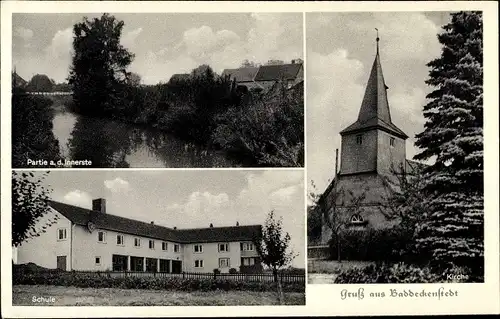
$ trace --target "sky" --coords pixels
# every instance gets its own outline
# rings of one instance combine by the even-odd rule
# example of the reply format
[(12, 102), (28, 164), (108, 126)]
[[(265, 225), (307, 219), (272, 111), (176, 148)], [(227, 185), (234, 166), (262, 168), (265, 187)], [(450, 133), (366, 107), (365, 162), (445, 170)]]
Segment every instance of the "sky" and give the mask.
[[(122, 13), (112, 14), (118, 19), (124, 21), (125, 25), (122, 33), (121, 44), (135, 54), (135, 59), (128, 70), (138, 73), (142, 78), (144, 84), (154, 84), (162, 81), (166, 82), (172, 74), (189, 72), (201, 64), (209, 64), (216, 72), (221, 73), (224, 68), (237, 68), (245, 58), (260, 64), (272, 59), (279, 59), (285, 61), (303, 57), (303, 34), (302, 13), (163, 13)], [(84, 16), (91, 18), (101, 16), (92, 12), (87, 15), (80, 13), (63, 14), (15, 13), (13, 17), (12, 36), (13, 64), (24, 79), (28, 80), (35, 74), (46, 74), (57, 82), (63, 82), (67, 77), (71, 61), (72, 39), (72, 28), (74, 24), (83, 21)]]
[[(385, 81), (388, 88), (388, 99), (393, 123), (405, 132), (410, 137), (406, 142), (406, 156), (410, 160), (418, 151), (414, 144), (416, 134), (423, 131), (425, 120), (422, 113), (426, 100), (426, 96), (432, 89), (425, 84), (429, 70), (426, 64), (440, 55), (441, 47), (437, 39), (443, 25), (449, 22), (449, 12), (382, 12), (378, 13), (310, 13), (306, 15), (307, 117), (307, 174), (309, 191), (319, 193), (323, 192), (334, 175), (335, 167), (335, 149), (341, 149), (339, 132), (357, 119), (369, 73), (376, 54), (376, 27), (379, 31), (380, 57)], [(310, 188), (311, 179), (315, 183), (316, 189)]]
[(299, 255), (292, 261), (295, 267), (305, 267), (305, 245), (304, 180), (303, 171), (299, 170), (252, 171), (248, 170), (210, 170), (206, 171), (196, 170), (163, 170), (159, 171), (147, 170), (140, 171), (122, 170), (57, 171), (53, 169), (44, 180), (44, 186), (52, 190), (51, 199), (88, 209), (92, 209), (92, 199), (106, 198), (106, 213), (148, 222), (152, 221), (161, 226), (184, 228), (209, 227), (211, 222), (215, 227), (239, 225), (264, 225), (268, 213), (272, 210), (283, 220), (283, 229), (290, 234), (293, 251)]

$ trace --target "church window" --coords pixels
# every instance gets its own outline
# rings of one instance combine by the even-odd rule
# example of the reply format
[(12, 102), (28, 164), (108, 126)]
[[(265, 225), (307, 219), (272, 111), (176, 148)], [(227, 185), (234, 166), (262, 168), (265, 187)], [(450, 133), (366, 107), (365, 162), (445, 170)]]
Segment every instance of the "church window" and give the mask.
[(359, 215), (357, 214), (352, 216), (350, 222), (353, 224), (360, 224), (364, 223), (364, 219)]
[(356, 144), (361, 145), (362, 143), (362, 136), (363, 135), (359, 134), (357, 135), (356, 136)]
[(394, 147), (395, 143), (395, 138), (394, 137), (390, 137), (390, 146), (393, 147)]

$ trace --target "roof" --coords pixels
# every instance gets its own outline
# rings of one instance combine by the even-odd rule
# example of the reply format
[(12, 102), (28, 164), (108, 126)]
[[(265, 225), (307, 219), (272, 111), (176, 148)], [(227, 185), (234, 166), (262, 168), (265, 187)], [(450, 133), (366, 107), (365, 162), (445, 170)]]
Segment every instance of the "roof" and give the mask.
[(409, 137), (401, 130), (392, 123), (387, 95), (387, 87), (384, 80), (378, 49), (378, 41), (377, 44), (377, 51), (366, 87), (364, 96), (362, 102), (357, 121), (340, 132), (341, 135), (375, 127), (381, 128), (403, 138)]
[(377, 117), (374, 117), (364, 122), (357, 121), (346, 128), (339, 133), (342, 135), (349, 133), (354, 133), (360, 131), (362, 131), (373, 128), (378, 128), (382, 129), (402, 138), (407, 138), (408, 136), (401, 130), (395, 125), (391, 122), (388, 123)]
[(302, 67), (302, 64), (296, 63), (294, 64), (268, 65), (261, 66), (258, 71), (254, 79), (256, 81), (276, 81), (284, 79), (285, 80), (292, 80), (296, 79)]
[(220, 227), (201, 228), (189, 229), (175, 229), (131, 219), (106, 213), (91, 210), (50, 200), (49, 204), (51, 207), (77, 225), (86, 226), (90, 221), (94, 223), (97, 228), (126, 233), (134, 235), (181, 243), (223, 242), (234, 241), (250, 241), (260, 234), (261, 229), (261, 225), (251, 225)]
[(173, 74), (170, 79), (170, 81), (175, 80), (173, 81), (188, 80), (190, 78), (190, 74)]
[(17, 74), (17, 72), (13, 72), (12, 75), (12, 79), (13, 83), (15, 82), (17, 86), (25, 86), (28, 82), (22, 78), (22, 77)]
[(242, 82), (253, 82), (254, 78), (257, 73), (259, 69), (258, 67), (243, 67), (245, 68), (231, 69), (224, 69), (222, 73), (222, 77), (223, 76), (229, 75), (231, 79), (235, 79), (237, 83)]
[(243, 83), (238, 83), (238, 85), (244, 86), (248, 88), (248, 90), (257, 89), (263, 89), (263, 86), (255, 82), (241, 82)]

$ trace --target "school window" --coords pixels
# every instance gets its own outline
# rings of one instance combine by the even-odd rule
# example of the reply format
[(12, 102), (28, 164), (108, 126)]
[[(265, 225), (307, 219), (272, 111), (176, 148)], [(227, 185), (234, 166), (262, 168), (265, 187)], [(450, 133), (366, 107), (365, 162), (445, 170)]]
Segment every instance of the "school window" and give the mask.
[(117, 245), (119, 245), (123, 246), (124, 244), (124, 240), (123, 235), (117, 235)]
[(249, 258), (242, 258), (242, 264), (245, 266), (251, 266), (255, 264), (255, 259), (251, 257)]
[(96, 266), (100, 266), (101, 264), (101, 257), (95, 257), (95, 262)]
[(168, 249), (168, 243), (166, 242), (162, 242), (162, 249), (163, 251), (167, 251)]
[(219, 268), (229, 268), (230, 266), (230, 259), (228, 258), (219, 258)]
[(140, 244), (140, 238), (134, 238), (134, 246), (136, 247), (140, 247), (141, 242)]
[(252, 251), (254, 250), (254, 246), (253, 243), (241, 243), (240, 247), (242, 251)]
[(362, 143), (362, 136), (363, 135), (359, 134), (357, 135), (356, 136), (356, 144), (361, 145)]
[(174, 252), (177, 253), (180, 251), (180, 247), (179, 244), (174, 244)]
[(199, 244), (198, 245), (194, 245), (194, 252), (197, 253), (202, 253), (203, 251), (203, 246)]
[(59, 229), (58, 230), (58, 240), (66, 240), (67, 238), (67, 232), (66, 228), (61, 228)]
[(197, 268), (203, 268), (203, 260), (195, 260), (195, 264), (194, 267)]
[(99, 231), (98, 234), (98, 242), (102, 243), (106, 243), (106, 233), (102, 231)]
[(228, 252), (229, 250), (229, 244), (227, 243), (222, 243), (218, 245), (218, 248), (219, 252)]
[(154, 244), (155, 244), (154, 240), (149, 240), (149, 249), (154, 249)]
[(394, 137), (390, 137), (390, 146), (393, 147), (394, 147), (395, 143), (395, 138)]

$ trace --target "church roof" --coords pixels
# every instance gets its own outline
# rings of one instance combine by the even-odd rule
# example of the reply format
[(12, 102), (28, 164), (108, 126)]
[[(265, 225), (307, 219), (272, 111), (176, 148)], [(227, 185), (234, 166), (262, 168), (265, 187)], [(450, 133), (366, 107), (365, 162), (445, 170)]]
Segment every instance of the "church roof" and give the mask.
[(380, 59), (378, 47), (378, 37), (377, 39), (377, 51), (366, 87), (365, 93), (362, 102), (357, 121), (340, 132), (341, 135), (376, 127), (380, 128), (403, 138), (409, 137), (392, 123), (387, 95), (387, 87), (384, 80)]

